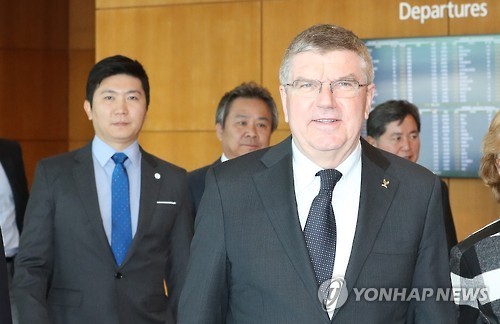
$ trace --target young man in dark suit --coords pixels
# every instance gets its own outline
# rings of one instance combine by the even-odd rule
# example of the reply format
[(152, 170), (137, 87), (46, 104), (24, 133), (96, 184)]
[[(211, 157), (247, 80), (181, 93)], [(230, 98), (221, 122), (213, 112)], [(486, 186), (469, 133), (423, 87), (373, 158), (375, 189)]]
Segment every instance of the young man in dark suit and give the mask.
[(193, 228), (191, 203), (185, 171), (146, 152), (139, 145), (137, 139), (145, 119), (150, 99), (148, 77), (140, 62), (118, 55), (103, 59), (94, 65), (89, 74), (84, 109), (95, 130), (95, 136), (92, 142), (80, 149), (39, 161), (26, 213), (25, 224), (16, 261), (14, 284), (21, 324), (86, 324), (90, 323), (129, 324), (174, 323), (177, 302), (184, 280)]
[[(362, 41), (350, 31), (336, 25), (315, 25), (299, 34), (287, 49), (280, 70), (280, 91), (285, 117), (293, 136), (273, 147), (253, 152), (210, 169), (207, 174), (207, 184), (197, 216), (188, 272), (179, 307), (179, 323), (454, 323), (454, 304), (450, 301), (438, 301), (434, 298), (422, 298), (423, 289), (437, 293), (438, 288), (451, 288), (442, 214), (440, 179), (421, 166), (375, 148), (360, 138), (362, 126), (368, 115), (374, 93), (373, 68), (368, 50)], [(373, 300), (373, 294), (384, 292), (383, 300)], [(411, 298), (401, 288), (422, 296)], [(399, 289), (398, 295), (389, 296), (385, 293)]]

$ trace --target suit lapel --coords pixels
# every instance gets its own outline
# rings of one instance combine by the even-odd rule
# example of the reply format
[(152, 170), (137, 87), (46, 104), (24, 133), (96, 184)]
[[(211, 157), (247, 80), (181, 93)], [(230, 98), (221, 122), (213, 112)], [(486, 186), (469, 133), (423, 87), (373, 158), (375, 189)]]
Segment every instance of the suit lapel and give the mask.
[(360, 202), (357, 222), (350, 260), (346, 272), (346, 282), (349, 295), (355, 285), (360, 272), (366, 259), (370, 253), (394, 196), (397, 191), (399, 183), (398, 179), (385, 172), (389, 165), (389, 161), (382, 156), (379, 151), (362, 139), (362, 164), (361, 187)]
[(141, 184), (140, 203), (138, 219), (137, 230), (132, 242), (131, 246), (123, 263), (124, 265), (138, 247), (148, 228), (152, 219), (162, 181), (165, 181), (166, 175), (157, 170), (157, 164), (153, 157), (141, 149)]
[(76, 163), (73, 170), (73, 174), (75, 181), (75, 185), (77, 189), (90, 224), (99, 242), (103, 247), (103, 251), (108, 251), (109, 258), (114, 261), (114, 257), (111, 250), (103, 225), (100, 211), (97, 191), (96, 186), (92, 155), (91, 143), (76, 152), (75, 157)]
[(293, 180), (293, 173), (291, 147), (291, 137), (272, 148), (262, 157), (262, 161), (267, 168), (265, 170), (255, 174), (253, 178), (256, 187), (271, 223), (292, 264), (310, 296), (315, 302), (318, 308), (324, 315), (326, 320), (328, 318), (327, 314), (322, 309), (317, 296), (317, 290), (318, 288), (313, 269), (309, 256), (298, 216)]

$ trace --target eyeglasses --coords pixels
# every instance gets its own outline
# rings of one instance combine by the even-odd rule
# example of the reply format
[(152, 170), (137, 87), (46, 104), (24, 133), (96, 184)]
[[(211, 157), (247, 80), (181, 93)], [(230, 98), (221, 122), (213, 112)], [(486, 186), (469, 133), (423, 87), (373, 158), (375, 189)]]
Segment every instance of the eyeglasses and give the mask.
[(284, 84), (284, 86), (290, 86), (293, 90), (294, 93), (300, 96), (305, 97), (313, 98), (317, 96), (321, 93), (323, 83), (324, 84), (328, 84), (333, 95), (337, 98), (351, 98), (357, 96), (360, 87), (364, 87), (370, 84), (361, 84), (354, 80), (339, 80), (328, 83), (329, 82), (323, 82), (316, 80), (296, 80), (288, 84)]

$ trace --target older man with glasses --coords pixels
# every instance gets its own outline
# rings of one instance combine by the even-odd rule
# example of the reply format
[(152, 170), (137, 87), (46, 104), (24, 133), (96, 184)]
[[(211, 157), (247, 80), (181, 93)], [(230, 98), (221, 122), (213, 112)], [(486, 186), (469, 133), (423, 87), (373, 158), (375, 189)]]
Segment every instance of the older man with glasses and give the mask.
[[(273, 147), (250, 153), (208, 170), (205, 193), (198, 212), (186, 282), (179, 305), (179, 323), (454, 323), (454, 303), (424, 297), (421, 293), (436, 292), (440, 288), (451, 288), (443, 224), (439, 179), (426, 169), (375, 148), (360, 138), (362, 126), (368, 115), (374, 93), (373, 66), (367, 49), (363, 42), (350, 31), (338, 26), (325, 24), (312, 26), (298, 35), (285, 52), (280, 71), (280, 91), (285, 119), (290, 127), (292, 136)], [(376, 301), (364, 291), (380, 294)], [(396, 296), (384, 294), (395, 289), (400, 291)]]

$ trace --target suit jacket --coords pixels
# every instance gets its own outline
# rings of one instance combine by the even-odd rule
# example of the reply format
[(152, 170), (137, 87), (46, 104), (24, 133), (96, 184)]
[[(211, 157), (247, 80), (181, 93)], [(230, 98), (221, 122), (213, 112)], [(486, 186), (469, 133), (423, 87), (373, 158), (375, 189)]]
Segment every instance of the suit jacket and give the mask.
[(0, 323), (5, 324), (11, 324), (12, 322), (10, 302), (9, 292), (8, 285), (8, 275), (6, 261), (5, 257), (3, 257), (5, 254), (3, 244), (3, 239), (0, 230)]
[[(205, 191), (195, 223), (195, 233), (191, 248), (191, 256), (186, 282), (179, 305), (179, 323), (393, 323), (454, 323), (454, 306), (452, 302), (436, 302), (431, 298), (418, 302), (401, 300), (393, 302), (370, 302), (367, 297), (356, 301), (355, 289), (359, 292), (364, 288), (451, 288), (444, 231), (440, 182), (438, 178), (423, 167), (376, 149), (362, 139), (362, 174), (359, 213), (351, 255), (345, 277), (348, 297), (344, 305), (337, 309), (331, 322), (318, 299), (318, 288), (298, 217), (293, 181), (291, 141), (289, 137), (277, 146), (254, 152), (226, 162), (208, 171)], [(389, 181), (386, 189), (382, 184), (384, 180)]]
[(222, 163), (220, 158), (211, 164), (192, 171), (188, 173), (188, 181), (194, 208), (194, 212), (196, 215), (205, 187), (205, 180), (208, 169)]
[[(118, 268), (105, 233), (99, 208), (92, 157), (91, 144), (81, 149), (43, 160), (37, 166), (31, 196), (28, 203), (24, 229), (21, 239), (19, 252), (15, 261), (14, 290), (22, 324), (41, 323), (65, 324), (104, 323), (108, 324), (173, 323), (177, 302), (184, 279), (189, 253), (189, 246), (193, 231), (190, 199), (185, 170), (154, 157), (142, 150), (140, 207), (137, 230), (124, 262)], [(168, 287), (168, 299), (164, 285), (164, 278)]]
[(20, 146), (17, 142), (4, 139), (0, 139), (0, 162), (5, 171), (12, 190), (15, 205), (16, 217), (16, 223), (20, 232), (22, 231), (24, 215), (29, 195), (27, 182), (22, 155), (22, 151)]

